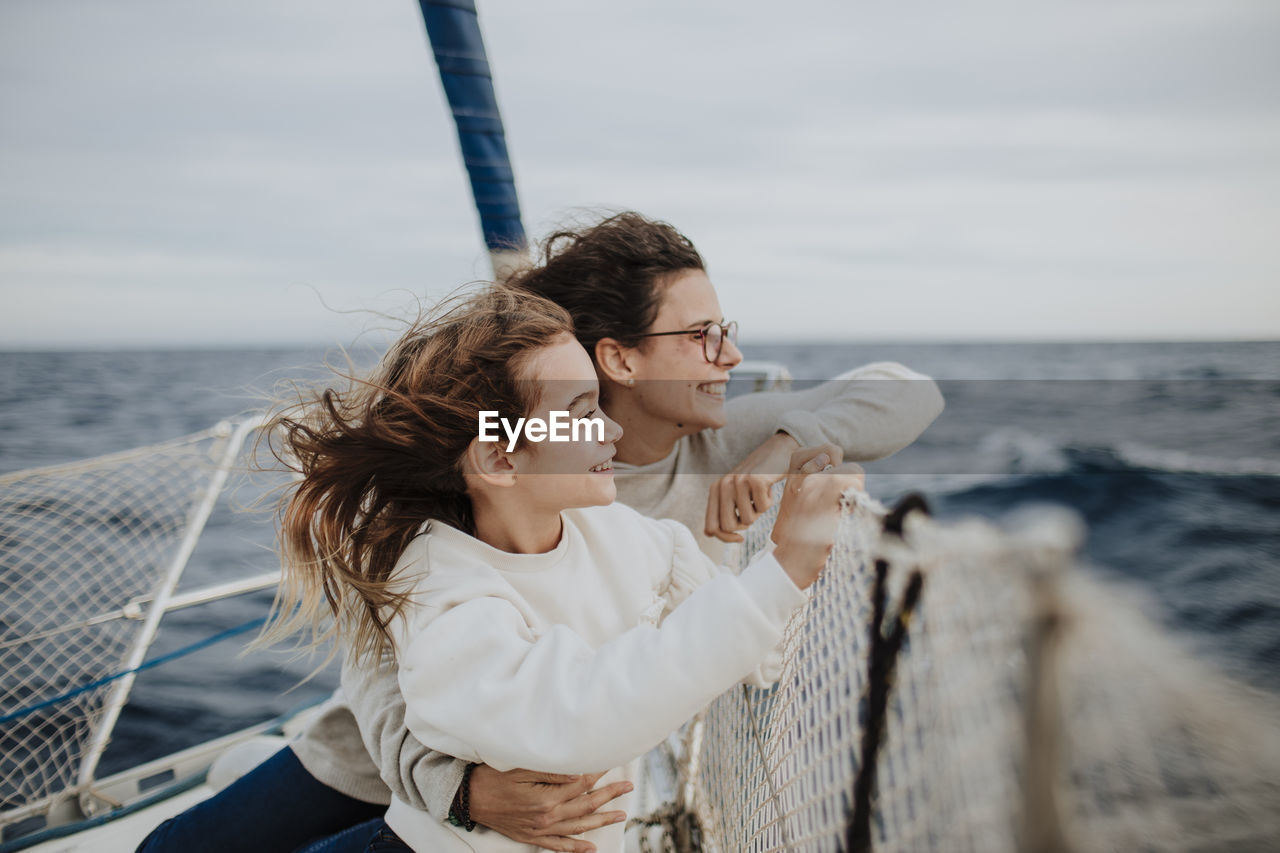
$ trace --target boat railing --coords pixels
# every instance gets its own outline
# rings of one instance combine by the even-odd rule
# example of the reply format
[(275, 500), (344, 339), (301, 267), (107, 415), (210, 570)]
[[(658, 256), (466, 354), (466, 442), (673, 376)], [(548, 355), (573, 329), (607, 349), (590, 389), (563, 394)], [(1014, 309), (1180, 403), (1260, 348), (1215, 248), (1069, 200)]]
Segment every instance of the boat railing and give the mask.
[(790, 388), (793, 379), (785, 365), (777, 362), (762, 360), (744, 360), (731, 370), (730, 389), (732, 394), (768, 391), (784, 391)]
[(167, 612), (274, 587), (278, 582), (278, 570), (180, 592), (176, 589), (207, 522), (250, 436), (265, 425), (262, 416), (252, 416), (169, 442), (89, 460), (0, 475), (0, 574), (4, 591), (0, 604), (0, 733), (4, 758), (0, 768), (0, 820), (5, 840), (38, 829), (57, 811), (61, 821), (119, 806), (115, 796), (96, 796), (97, 769), (139, 671), (152, 665), (145, 659)]

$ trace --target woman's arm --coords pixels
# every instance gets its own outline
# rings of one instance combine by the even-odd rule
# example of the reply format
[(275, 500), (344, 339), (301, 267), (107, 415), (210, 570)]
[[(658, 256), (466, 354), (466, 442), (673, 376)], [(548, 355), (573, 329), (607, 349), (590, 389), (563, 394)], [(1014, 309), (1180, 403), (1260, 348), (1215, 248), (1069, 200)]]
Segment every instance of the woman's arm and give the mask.
[[(747, 394), (726, 403), (727, 426), (714, 433), (728, 459), (736, 463), (779, 430), (793, 437), (801, 446), (815, 446), (829, 443), (840, 447), (848, 461), (868, 461), (886, 457), (911, 444), (940, 414), (945, 404), (935, 381), (895, 362), (877, 362), (850, 370), (833, 379), (803, 390)], [(780, 477), (786, 473), (785, 467), (775, 472)]]
[[(582, 849), (581, 843), (568, 837), (625, 819), (620, 812), (597, 812), (605, 804), (630, 790), (630, 783), (618, 782), (593, 790), (597, 777), (558, 775), (519, 770), (502, 773), (482, 767), (473, 772), (470, 782), (470, 816), (478, 823), (518, 841), (561, 852)], [(357, 721), (364, 744), (388, 787), (403, 801), (441, 821), (446, 820), (467, 763), (424, 746), (405, 728), (405, 707), (394, 666), (356, 667), (346, 660), (342, 672), (342, 684), (348, 704)]]
[(657, 628), (637, 627), (595, 650), (566, 626), (555, 626), (536, 640), (529, 640), (522, 616), (510, 602), (494, 597), (476, 598), (442, 612), (421, 611), (410, 623), (397, 626), (401, 689), (407, 702), (406, 724), (419, 740), (445, 752), (500, 769), (523, 767), (566, 773), (604, 770), (624, 763), (648, 750), (717, 695), (747, 675), (778, 642), (789, 617), (805, 598), (772, 555), (762, 555), (739, 576), (719, 576), (697, 590)]
[(380, 666), (354, 666), (349, 658), (344, 663), (341, 676), (343, 693), (357, 722), (363, 742), (383, 780), (395, 795), (416, 808), (428, 811), (441, 821), (446, 818), (466, 766), (465, 762), (426, 747), (409, 733), (404, 723), (405, 709), (394, 666), (384, 660)]
[(737, 532), (746, 528), (772, 505), (771, 487), (785, 475), (790, 454), (803, 445), (832, 445), (840, 451), (831, 455), (855, 462), (884, 458), (911, 444), (943, 410), (943, 399), (934, 381), (897, 363), (881, 362), (862, 366), (812, 388), (791, 392), (766, 392), (739, 397), (727, 403), (727, 426), (703, 437), (708, 473), (723, 474), (711, 487), (706, 506), (704, 534), (726, 541), (742, 541)]

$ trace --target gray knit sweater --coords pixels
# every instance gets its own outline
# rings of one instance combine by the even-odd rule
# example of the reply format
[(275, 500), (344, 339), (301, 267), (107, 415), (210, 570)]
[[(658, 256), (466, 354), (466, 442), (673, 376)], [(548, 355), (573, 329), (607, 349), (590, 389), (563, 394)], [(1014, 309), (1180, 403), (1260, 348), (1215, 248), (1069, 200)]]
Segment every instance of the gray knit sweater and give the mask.
[[(614, 462), (618, 499), (651, 517), (677, 519), (693, 530), (705, 551), (718, 561), (724, 558), (724, 543), (702, 535), (709, 486), (777, 431), (789, 433), (804, 447), (829, 442), (843, 447), (846, 461), (867, 461), (885, 457), (912, 443), (943, 410), (942, 396), (932, 381), (898, 364), (885, 362), (863, 366), (821, 385), (803, 391), (762, 393), (736, 398), (726, 404), (727, 426), (682, 438), (666, 458), (641, 467)], [(343, 669), (342, 686), (292, 747), (305, 768), (319, 780), (346, 795), (371, 803), (390, 803), (391, 793), (442, 820), (447, 816), (466, 764), (425, 747), (410, 735), (404, 723), (405, 709), (394, 668), (359, 669), (348, 666)]]

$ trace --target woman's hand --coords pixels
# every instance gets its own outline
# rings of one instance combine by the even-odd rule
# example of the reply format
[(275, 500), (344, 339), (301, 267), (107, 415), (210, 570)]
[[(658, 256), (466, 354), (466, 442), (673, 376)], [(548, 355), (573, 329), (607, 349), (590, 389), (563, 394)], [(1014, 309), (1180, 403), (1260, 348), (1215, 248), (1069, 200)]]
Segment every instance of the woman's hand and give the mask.
[[(727, 474), (712, 485), (707, 505), (704, 530), (705, 534), (729, 542), (741, 542), (744, 538), (736, 532), (747, 528), (772, 505), (772, 486), (787, 474), (791, 457), (800, 446), (796, 439), (785, 433), (778, 432), (773, 435), (747, 456)], [(836, 447), (837, 454), (843, 453)]]
[(855, 464), (837, 465), (840, 457), (838, 448), (829, 445), (814, 448), (803, 448), (792, 455), (792, 471), (787, 478), (777, 520), (770, 535), (776, 545), (774, 556), (799, 588), (806, 588), (816, 580), (824, 567), (832, 546), (840, 515), (840, 496), (850, 488), (862, 489), (864, 485), (863, 470)]
[(631, 782), (616, 782), (596, 790), (591, 790), (603, 774), (573, 776), (535, 772), (521, 769), (500, 772), (484, 765), (476, 765), (470, 776), (469, 809), (471, 819), (514, 840), (549, 850), (577, 853), (595, 853), (595, 846), (581, 839), (568, 837), (625, 820), (627, 816), (623, 811), (597, 812), (603, 805), (632, 790)]

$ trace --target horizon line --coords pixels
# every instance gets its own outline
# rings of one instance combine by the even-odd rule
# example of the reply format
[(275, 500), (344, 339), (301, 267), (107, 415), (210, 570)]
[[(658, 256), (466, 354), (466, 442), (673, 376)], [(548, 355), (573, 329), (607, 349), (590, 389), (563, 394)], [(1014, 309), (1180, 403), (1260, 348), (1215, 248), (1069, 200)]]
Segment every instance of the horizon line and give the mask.
[[(847, 339), (804, 339), (768, 336), (744, 341), (739, 346), (791, 346), (795, 347), (872, 346), (977, 346), (1000, 345), (1102, 345), (1137, 344), (1160, 345), (1187, 344), (1257, 344), (1280, 343), (1280, 338), (1244, 337), (1234, 338), (1078, 337), (1000, 337), (980, 338), (914, 337)], [(365, 349), (373, 347), (370, 342), (304, 341), (269, 342), (265, 341), (194, 342), (161, 341), (148, 343), (120, 343), (99, 341), (83, 343), (47, 342), (26, 344), (0, 343), (0, 353), (124, 352), (190, 352), (213, 351), (281, 351), (305, 349)]]

